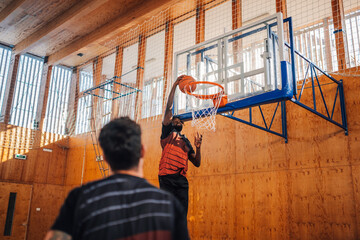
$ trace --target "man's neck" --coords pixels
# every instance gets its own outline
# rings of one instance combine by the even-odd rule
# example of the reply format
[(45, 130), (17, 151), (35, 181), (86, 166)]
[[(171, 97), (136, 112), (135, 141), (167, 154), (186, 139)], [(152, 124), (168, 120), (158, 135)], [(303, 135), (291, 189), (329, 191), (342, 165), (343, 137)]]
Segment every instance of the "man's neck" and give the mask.
[(137, 170), (132, 169), (130, 170), (120, 170), (112, 171), (113, 174), (122, 174), (134, 176), (141, 178), (143, 178), (143, 173), (136, 169)]

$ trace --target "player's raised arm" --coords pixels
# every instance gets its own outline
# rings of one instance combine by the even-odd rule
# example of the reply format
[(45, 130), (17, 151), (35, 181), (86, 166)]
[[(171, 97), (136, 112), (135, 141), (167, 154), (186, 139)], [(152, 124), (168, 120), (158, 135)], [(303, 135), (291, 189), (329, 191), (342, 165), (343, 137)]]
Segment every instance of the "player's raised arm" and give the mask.
[(176, 88), (179, 83), (184, 75), (180, 75), (176, 80), (173, 85), (168, 98), (167, 103), (165, 110), (163, 121), (163, 125), (167, 126), (168, 125), (171, 123), (171, 119), (173, 115), (172, 114), (172, 110), (174, 98)]

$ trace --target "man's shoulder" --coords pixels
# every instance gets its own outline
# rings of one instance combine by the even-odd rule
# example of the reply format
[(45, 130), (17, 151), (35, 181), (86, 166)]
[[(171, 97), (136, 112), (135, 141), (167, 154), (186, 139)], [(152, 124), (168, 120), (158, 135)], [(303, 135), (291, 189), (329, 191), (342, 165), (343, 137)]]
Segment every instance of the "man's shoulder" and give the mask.
[(162, 131), (161, 138), (162, 140), (168, 137), (173, 130), (174, 130), (172, 124), (170, 123), (166, 125), (165, 126), (163, 122), (162, 124)]

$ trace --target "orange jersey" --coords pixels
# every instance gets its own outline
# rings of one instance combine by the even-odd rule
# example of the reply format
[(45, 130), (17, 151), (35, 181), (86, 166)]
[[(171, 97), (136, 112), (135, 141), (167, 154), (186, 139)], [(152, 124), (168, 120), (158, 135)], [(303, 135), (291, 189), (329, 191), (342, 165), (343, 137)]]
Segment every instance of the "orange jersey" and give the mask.
[(159, 176), (174, 174), (179, 173), (185, 177), (188, 169), (188, 154), (194, 152), (194, 151), (188, 139), (183, 135), (172, 129), (171, 126), (163, 126), (163, 132), (161, 140), (161, 146), (163, 150), (159, 166)]

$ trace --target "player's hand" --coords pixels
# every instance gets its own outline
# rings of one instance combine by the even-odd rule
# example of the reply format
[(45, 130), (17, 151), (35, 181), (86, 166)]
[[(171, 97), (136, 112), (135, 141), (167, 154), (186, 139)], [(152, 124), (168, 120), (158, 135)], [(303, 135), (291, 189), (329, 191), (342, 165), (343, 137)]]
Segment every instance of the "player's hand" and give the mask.
[(182, 75), (178, 77), (174, 83), (175, 86), (179, 84), (182, 79), (185, 75)]
[(194, 144), (196, 148), (200, 148), (200, 147), (202, 143), (202, 135), (197, 132), (195, 136)]

